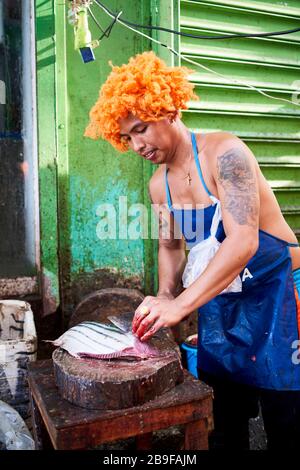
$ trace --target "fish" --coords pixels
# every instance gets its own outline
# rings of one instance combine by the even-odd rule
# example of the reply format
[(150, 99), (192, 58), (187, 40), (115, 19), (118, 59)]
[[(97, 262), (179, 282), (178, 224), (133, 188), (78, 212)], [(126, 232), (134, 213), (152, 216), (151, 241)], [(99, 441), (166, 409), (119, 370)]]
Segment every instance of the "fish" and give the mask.
[(159, 350), (148, 343), (141, 342), (131, 331), (128, 324), (116, 317), (109, 317), (110, 323), (102, 323), (94, 321), (85, 321), (72, 327), (55, 340), (51, 341), (54, 346), (62, 348), (75, 358), (90, 358), (106, 360), (111, 359), (145, 360), (149, 358), (161, 356), (162, 354)]

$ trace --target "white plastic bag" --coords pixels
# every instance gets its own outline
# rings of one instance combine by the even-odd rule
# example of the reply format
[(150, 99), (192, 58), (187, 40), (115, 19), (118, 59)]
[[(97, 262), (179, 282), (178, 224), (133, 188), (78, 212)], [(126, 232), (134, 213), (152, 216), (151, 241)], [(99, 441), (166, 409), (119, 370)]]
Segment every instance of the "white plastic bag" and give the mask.
[(19, 414), (16, 410), (6, 403), (0, 400), (0, 449), (5, 450), (35, 450), (35, 444), (29, 431), (25, 423)]
[[(183, 285), (185, 288), (191, 285), (204, 271), (213, 257), (215, 256), (221, 244), (217, 239), (216, 235), (219, 223), (222, 219), (220, 203), (214, 196), (209, 196), (216, 207), (210, 231), (210, 236), (206, 239), (196, 244), (190, 251), (188, 257), (186, 266), (182, 277)], [(242, 284), (240, 276), (238, 276), (220, 293), (233, 292), (238, 292), (242, 291)]]

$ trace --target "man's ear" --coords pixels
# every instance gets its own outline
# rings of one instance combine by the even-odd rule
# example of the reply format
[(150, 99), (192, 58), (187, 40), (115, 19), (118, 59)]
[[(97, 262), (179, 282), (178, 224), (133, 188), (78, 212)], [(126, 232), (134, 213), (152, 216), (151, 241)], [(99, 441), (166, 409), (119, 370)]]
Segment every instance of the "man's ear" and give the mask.
[(174, 123), (177, 118), (179, 115), (178, 111), (177, 110), (173, 112), (171, 116), (170, 114), (169, 120), (170, 124)]

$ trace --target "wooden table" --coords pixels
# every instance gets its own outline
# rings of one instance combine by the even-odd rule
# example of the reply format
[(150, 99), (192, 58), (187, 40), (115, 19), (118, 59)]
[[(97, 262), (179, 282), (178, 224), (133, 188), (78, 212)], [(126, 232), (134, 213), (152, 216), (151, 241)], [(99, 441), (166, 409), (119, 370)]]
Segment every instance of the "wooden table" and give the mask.
[(69, 450), (74, 449), (87, 449), (108, 442), (135, 436), (137, 450), (151, 450), (151, 440), (152, 432), (178, 425), (184, 425), (185, 433), (184, 450), (199, 450), (208, 449), (208, 434), (212, 426), (212, 389), (185, 371), (185, 381), (156, 399), (137, 407), (118, 410), (89, 410), (73, 405), (61, 397), (55, 384), (53, 372), (52, 359), (30, 363), (28, 377), (30, 391), (34, 438), (38, 449), (52, 448)]

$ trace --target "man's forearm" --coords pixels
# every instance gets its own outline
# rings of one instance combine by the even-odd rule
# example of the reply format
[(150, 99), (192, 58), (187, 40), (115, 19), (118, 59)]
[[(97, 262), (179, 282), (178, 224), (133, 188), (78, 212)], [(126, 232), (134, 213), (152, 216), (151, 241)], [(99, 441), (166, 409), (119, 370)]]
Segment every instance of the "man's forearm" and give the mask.
[(171, 248), (164, 246), (160, 246), (158, 254), (158, 263), (159, 285), (159, 289), (157, 295), (168, 294), (175, 296), (179, 285), (186, 262), (186, 258), (184, 249), (180, 248)]
[(254, 240), (250, 241), (245, 240), (243, 241), (228, 237), (221, 244), (220, 248), (203, 273), (194, 283), (178, 296), (176, 300), (180, 306), (182, 311), (182, 318), (188, 315), (197, 308), (201, 307), (223, 291), (237, 276), (243, 269), (249, 260), (255, 253), (257, 246)]

